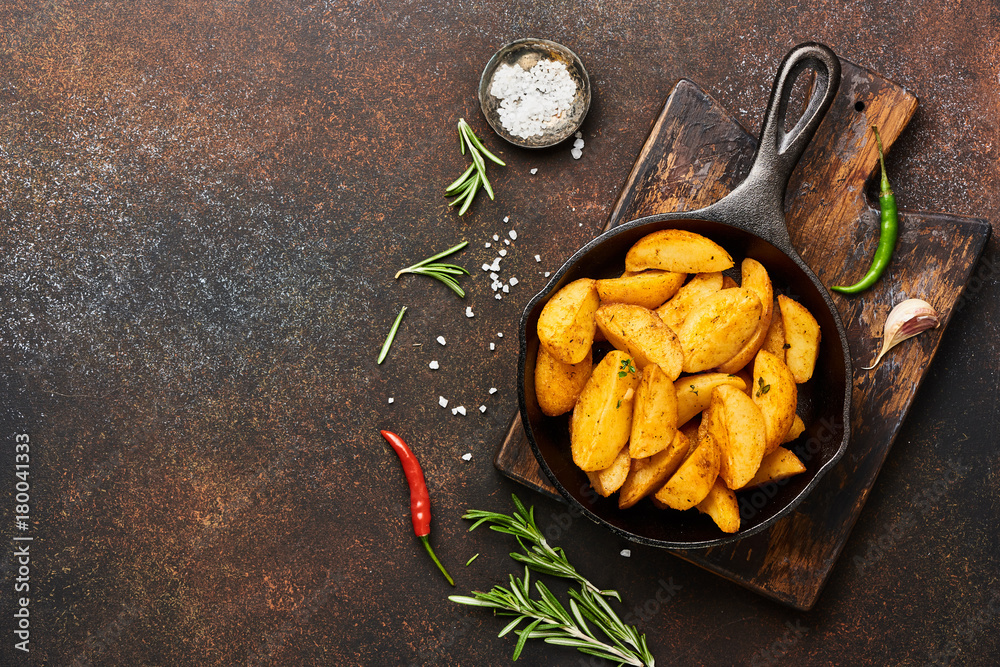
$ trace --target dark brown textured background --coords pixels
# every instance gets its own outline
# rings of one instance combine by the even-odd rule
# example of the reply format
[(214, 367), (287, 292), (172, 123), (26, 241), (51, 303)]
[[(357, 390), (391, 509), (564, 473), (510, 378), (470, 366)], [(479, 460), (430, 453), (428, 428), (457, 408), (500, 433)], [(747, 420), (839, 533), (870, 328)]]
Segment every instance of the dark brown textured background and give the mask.
[[(489, 588), (515, 569), (507, 539), (481, 530), (468, 535), (460, 513), (469, 506), (507, 511), (512, 490), (536, 505), (540, 524), (598, 584), (618, 588), (661, 664), (993, 664), (1000, 647), (999, 479), (995, 449), (998, 299), (996, 242), (992, 240), (829, 584), (812, 612), (791, 612), (662, 552), (622, 542), (500, 476), (490, 462), (515, 410), (516, 319), (544, 277), (602, 227), (665, 96), (680, 76), (695, 81), (756, 131), (777, 63), (793, 44), (814, 38), (913, 91), (922, 106), (887, 160), (901, 207), (999, 219), (1000, 15), (992, 2), (860, 3), (820, 2), (786, 8), (782, 3), (394, 2), (0, 2), (0, 305), (3, 532), (0, 661), (24, 661), (11, 640), (13, 433), (28, 432), (32, 440), (32, 663), (41, 665), (508, 664), (513, 642), (488, 613), (449, 604), (450, 592), (411, 535), (403, 474), (377, 429), (396, 429), (420, 455), (432, 487), (435, 545), (463, 591)], [(586, 123), (583, 159), (572, 160), (568, 146), (534, 153), (502, 145), (479, 115), (475, 93), (480, 69), (501, 44), (524, 35), (551, 38), (577, 51), (590, 71), (595, 99)], [(480, 200), (459, 220), (440, 193), (465, 168), (453, 135), (458, 117), (465, 117), (509, 167), (491, 170), (498, 201)], [(472, 269), (464, 302), (433, 281), (393, 272), (463, 239), (471, 244), (456, 260)], [(521, 282), (496, 301), (479, 266), (495, 256), (483, 243), (516, 229), (501, 275)], [(587, 664), (572, 650), (534, 644), (521, 657), (523, 664)], [(388, 361), (376, 366), (377, 349), (400, 305), (410, 308)], [(437, 406), (438, 395), (470, 410), (464, 418)]]

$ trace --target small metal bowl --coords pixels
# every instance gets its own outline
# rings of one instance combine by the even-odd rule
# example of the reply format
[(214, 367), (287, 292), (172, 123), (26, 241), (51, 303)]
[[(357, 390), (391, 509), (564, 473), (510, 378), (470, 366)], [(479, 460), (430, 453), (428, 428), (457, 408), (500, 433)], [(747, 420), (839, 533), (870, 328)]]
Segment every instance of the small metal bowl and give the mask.
[[(579, 57), (566, 47), (548, 40), (535, 38), (523, 38), (510, 43), (501, 48), (488, 62), (480, 80), (479, 95), (482, 110), (488, 122), (498, 135), (517, 146), (528, 148), (542, 148), (556, 145), (574, 134), (580, 127), (590, 107), (591, 93), (589, 77)], [(572, 105), (555, 123), (545, 126), (542, 133), (527, 137), (515, 136), (503, 127), (498, 112), (501, 100), (490, 93), (493, 78), (500, 65), (518, 65), (528, 71), (538, 62), (545, 59), (562, 62), (576, 85), (577, 89)]]

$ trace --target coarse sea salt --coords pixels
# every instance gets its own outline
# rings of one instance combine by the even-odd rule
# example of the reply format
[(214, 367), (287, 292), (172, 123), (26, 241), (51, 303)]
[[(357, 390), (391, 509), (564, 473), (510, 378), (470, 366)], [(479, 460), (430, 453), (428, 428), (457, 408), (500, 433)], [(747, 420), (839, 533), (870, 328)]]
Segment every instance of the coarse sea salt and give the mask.
[(443, 346), (446, 345), (446, 339), (442, 336), (438, 336), (436, 340), (439, 344)]
[(439, 405), (443, 408), (447, 407), (448, 403), (448, 399), (442, 396), (439, 396), (439, 400), (438, 401)]
[(428, 364), (430, 369), (435, 370), (439, 369), (439, 362), (435, 360), (433, 360)]
[(489, 93), (500, 100), (497, 112), (503, 127), (514, 136), (525, 138), (542, 135), (545, 129), (561, 122), (572, 104), (578, 88), (563, 62), (543, 59), (527, 70), (518, 65), (501, 65), (493, 75)]

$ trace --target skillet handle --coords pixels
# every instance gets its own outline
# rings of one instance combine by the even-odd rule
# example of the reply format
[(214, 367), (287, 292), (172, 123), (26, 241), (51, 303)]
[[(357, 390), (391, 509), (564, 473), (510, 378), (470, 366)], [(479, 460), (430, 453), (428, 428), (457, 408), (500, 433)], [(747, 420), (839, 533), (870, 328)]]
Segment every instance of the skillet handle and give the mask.
[[(744, 209), (748, 206), (762, 215), (757, 219), (780, 222), (780, 229), (762, 229), (757, 232), (768, 238), (773, 235), (787, 239), (783, 213), (785, 192), (791, 174), (834, 99), (840, 82), (840, 63), (833, 51), (824, 45), (816, 43), (805, 43), (794, 48), (782, 61), (774, 83), (762, 127), (758, 146), (749, 175), (729, 196)], [(797, 76), (806, 69), (814, 70), (816, 78), (803, 114), (787, 133), (784, 128), (791, 94)]]

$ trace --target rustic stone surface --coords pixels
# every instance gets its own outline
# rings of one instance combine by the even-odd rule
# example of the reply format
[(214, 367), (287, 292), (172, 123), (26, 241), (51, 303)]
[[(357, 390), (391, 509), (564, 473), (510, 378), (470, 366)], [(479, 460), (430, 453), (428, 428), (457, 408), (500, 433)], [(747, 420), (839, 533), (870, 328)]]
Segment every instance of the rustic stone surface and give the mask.
[[(618, 588), (660, 661), (686, 664), (989, 663), (1000, 650), (998, 566), (993, 377), (998, 369), (996, 244), (992, 241), (819, 604), (809, 613), (790, 611), (658, 551), (620, 542), (496, 473), (490, 462), (515, 410), (515, 321), (544, 276), (602, 227), (666, 94), (680, 76), (696, 81), (750, 128), (758, 127), (775, 66), (793, 44), (814, 38), (913, 91), (922, 105), (888, 158), (900, 206), (999, 219), (997, 40), (1000, 22), (991, 3), (854, 4), (712, 3), (457, 3), (33, 2), (0, 5), (0, 310), (2, 461), (12, 462), (14, 432), (32, 439), (32, 652), (33, 664), (507, 664), (512, 643), (497, 618), (445, 602), (450, 592), (411, 534), (403, 474), (377, 430), (390, 427), (411, 441), (432, 483), (435, 546), (464, 591), (487, 588), (515, 570), (508, 541), (486, 530), (468, 534), (460, 513), (469, 506), (507, 510), (511, 491), (536, 504), (540, 524), (597, 583)], [(526, 34), (551, 38), (577, 51), (589, 70), (595, 93), (582, 160), (571, 159), (568, 145), (532, 153), (505, 146), (489, 132), (474, 98), (480, 69), (499, 45)], [(498, 201), (482, 198), (459, 220), (440, 193), (466, 165), (455, 146), (454, 126), (464, 116), (509, 166), (491, 170)], [(424, 277), (391, 278), (397, 269), (464, 239), (471, 244), (456, 260), (473, 270), (464, 302)], [(512, 228), (518, 231), (501, 273), (521, 281), (496, 302), (480, 265), (495, 256), (482, 245)], [(581, 664), (572, 650), (532, 644), (520, 659), (527, 664)], [(9, 600), (15, 565), (8, 547), (3, 554), (3, 662), (11, 656)], [(400, 305), (411, 307), (388, 360), (378, 367), (374, 357)], [(681, 587), (663, 604), (651, 596), (663, 580)], [(437, 407), (438, 395), (470, 410), (466, 418)], [(14, 481), (5, 473), (0, 497), (9, 498)]]

